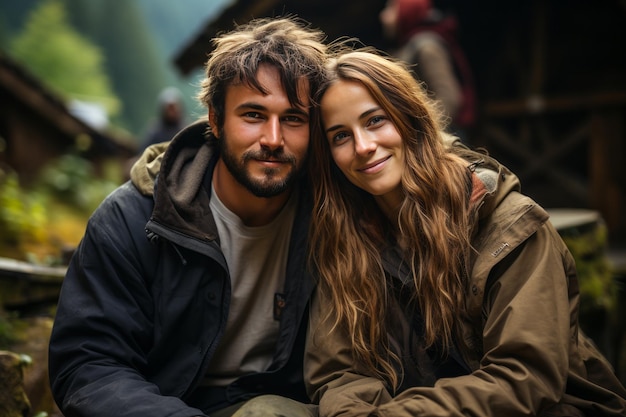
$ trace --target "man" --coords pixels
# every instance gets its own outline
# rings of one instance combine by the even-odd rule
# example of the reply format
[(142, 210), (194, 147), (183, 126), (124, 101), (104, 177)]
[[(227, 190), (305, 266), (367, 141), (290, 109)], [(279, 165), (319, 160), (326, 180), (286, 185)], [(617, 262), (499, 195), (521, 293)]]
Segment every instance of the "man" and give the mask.
[(65, 416), (228, 416), (233, 415), (278, 416), (305, 416), (310, 412), (302, 380), (302, 360), (308, 302), (313, 283), (306, 271), (306, 234), (310, 212), (304, 167), (309, 141), (309, 94), (317, 88), (325, 54), (324, 35), (294, 18), (255, 20), (215, 39), (200, 97), (208, 109), (208, 122), (198, 122), (180, 132), (161, 155), (157, 146), (149, 148), (131, 170), (131, 180), (108, 197), (90, 219), (83, 239), (72, 260), (63, 285), (50, 344), (50, 380), (55, 399)]

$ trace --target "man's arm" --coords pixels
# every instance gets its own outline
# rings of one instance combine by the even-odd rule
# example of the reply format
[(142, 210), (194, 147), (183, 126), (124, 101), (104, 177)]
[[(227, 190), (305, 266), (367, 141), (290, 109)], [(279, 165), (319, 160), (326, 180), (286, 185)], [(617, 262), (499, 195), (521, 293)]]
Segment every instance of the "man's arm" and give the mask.
[(137, 203), (136, 190), (127, 184), (106, 199), (89, 221), (85, 235), (73, 257), (63, 284), (50, 343), (49, 356), (50, 381), (54, 397), (66, 417), (77, 416), (186, 416), (202, 415), (201, 411), (189, 407), (179, 398), (161, 395), (159, 387), (147, 380), (148, 370), (148, 355), (154, 342), (153, 301), (146, 280), (146, 270), (141, 251), (148, 244), (144, 233), (145, 217), (150, 213), (140, 213), (148, 207)]

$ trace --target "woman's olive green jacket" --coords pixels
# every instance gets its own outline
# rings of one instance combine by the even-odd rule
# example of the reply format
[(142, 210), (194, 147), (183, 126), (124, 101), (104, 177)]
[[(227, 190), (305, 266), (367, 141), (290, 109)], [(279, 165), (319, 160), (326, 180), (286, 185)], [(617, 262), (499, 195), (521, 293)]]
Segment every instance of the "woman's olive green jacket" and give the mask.
[[(440, 378), (406, 387), (393, 396), (387, 384), (372, 376), (355, 361), (351, 353), (349, 336), (337, 328), (331, 330), (333, 320), (322, 320), (332, 308), (331, 301), (319, 292), (313, 302), (305, 362), (305, 377), (309, 394), (319, 405), (320, 417), (376, 416), (395, 417), (423, 416), (434, 417), (478, 416), (487, 417), (546, 416), (626, 416), (626, 391), (616, 378), (610, 365), (580, 329), (578, 324), (579, 294), (575, 265), (571, 254), (549, 221), (547, 212), (532, 200), (519, 192), (521, 186), (516, 176), (488, 156), (466, 152), (465, 158), (470, 162), (480, 161), (476, 173), (483, 181), (488, 191), (480, 204), (478, 229), (472, 243), (477, 252), (472, 260), (466, 298), (469, 319), (460, 324), (467, 347), (457, 355), (459, 362), (467, 371), (461, 376)], [(388, 279), (397, 278), (398, 268), (386, 262)], [(401, 313), (396, 320), (404, 320)]]

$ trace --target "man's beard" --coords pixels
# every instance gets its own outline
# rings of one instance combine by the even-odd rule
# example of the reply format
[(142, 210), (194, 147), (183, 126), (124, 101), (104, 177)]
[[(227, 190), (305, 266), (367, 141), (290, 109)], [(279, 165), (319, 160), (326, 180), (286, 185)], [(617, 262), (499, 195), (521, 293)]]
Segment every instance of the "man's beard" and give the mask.
[[(235, 179), (255, 196), (267, 198), (276, 196), (288, 190), (294, 183), (298, 177), (301, 170), (298, 168), (296, 158), (291, 155), (285, 155), (282, 147), (272, 151), (265, 149), (244, 152), (239, 160), (227, 147), (228, 139), (224, 133), (221, 138), (218, 140), (222, 159), (227, 169)], [(265, 160), (269, 159), (290, 164), (292, 168), (285, 178), (281, 179), (273, 178), (280, 170), (276, 168), (265, 168), (265, 179), (258, 180), (251, 177), (248, 173), (246, 166), (247, 161), (258, 159)]]

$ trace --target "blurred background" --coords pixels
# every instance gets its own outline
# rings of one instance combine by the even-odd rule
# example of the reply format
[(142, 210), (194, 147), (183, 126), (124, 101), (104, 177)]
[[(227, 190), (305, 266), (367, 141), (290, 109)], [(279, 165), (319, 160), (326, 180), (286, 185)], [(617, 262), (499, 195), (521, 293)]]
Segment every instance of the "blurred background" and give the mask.
[[(386, 35), (380, 16), (387, 0), (178, 0), (0, 0), (0, 350), (19, 354), (9, 367), (0, 368), (0, 405), (13, 401), (2, 397), (8, 368), (22, 372), (31, 415), (58, 415), (47, 389), (45, 350), (56, 299), (69, 257), (81, 238), (88, 217), (107, 194), (127, 179), (128, 167), (147, 143), (205, 115), (195, 98), (212, 36), (255, 17), (296, 14), (327, 33), (329, 41), (347, 35), (394, 55), (401, 44)], [(463, 140), (470, 146), (483, 147), (520, 176), (523, 191), (551, 211), (552, 220), (575, 256), (581, 277), (581, 322), (614, 365), (621, 379), (626, 379), (625, 339), (626, 261), (626, 0), (537, 0), (504, 2), (495, 0), (431, 0), (437, 14), (430, 23), (453, 22), (454, 38), (464, 58), (464, 67), (455, 66), (456, 75), (466, 74), (462, 84), (471, 88), (473, 118), (461, 128)]]

